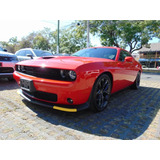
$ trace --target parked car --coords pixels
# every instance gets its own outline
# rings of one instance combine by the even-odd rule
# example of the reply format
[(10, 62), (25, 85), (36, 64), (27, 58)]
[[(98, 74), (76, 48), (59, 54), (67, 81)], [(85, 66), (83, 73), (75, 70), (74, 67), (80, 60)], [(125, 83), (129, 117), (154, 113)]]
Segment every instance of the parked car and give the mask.
[(114, 47), (95, 47), (81, 50), (75, 53), (71, 56), (66, 57), (68, 56), (43, 57), (33, 61), (34, 60), (20, 62), (16, 64), (16, 70), (14, 73), (14, 77), (18, 84), (20, 85), (21, 89), (19, 92), (22, 97), (32, 103), (33, 103), (59, 110), (71, 112), (76, 112), (85, 108), (89, 108), (96, 112), (103, 111), (107, 106), (109, 101), (110, 95), (129, 86), (134, 89), (138, 89), (139, 87), (142, 68), (141, 64), (134, 59), (129, 52), (120, 48)]
[(28, 48), (23, 49), (19, 50), (15, 53), (18, 58), (19, 61), (27, 60), (34, 59), (39, 57), (48, 56), (53, 56), (53, 54), (47, 51), (40, 50)]
[(7, 52), (2, 49), (0, 49), (1, 50), (0, 53), (0, 78), (8, 78), (9, 82), (11, 80), (13, 80), (13, 74), (15, 67), (15, 65), (18, 61), (17, 57), (16, 56), (16, 55)]

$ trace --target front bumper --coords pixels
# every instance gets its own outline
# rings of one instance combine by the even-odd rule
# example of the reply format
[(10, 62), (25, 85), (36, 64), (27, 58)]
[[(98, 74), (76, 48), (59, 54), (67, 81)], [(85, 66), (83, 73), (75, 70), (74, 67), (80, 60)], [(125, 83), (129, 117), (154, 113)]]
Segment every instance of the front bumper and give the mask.
[(17, 62), (2, 62), (1, 60), (0, 65), (0, 78), (7, 78), (12, 77), (13, 79), (13, 74), (15, 67), (15, 63)]
[(46, 107), (62, 111), (69, 112), (75, 112), (89, 108), (89, 104), (88, 102), (84, 104), (78, 105), (73, 105), (75, 106), (71, 105), (59, 105), (57, 106), (56, 104), (44, 102), (37, 100), (33, 97), (29, 96), (28, 97), (26, 93), (25, 95), (23, 90), (22, 92), (21, 88), (19, 91), (18, 89), (18, 94), (20, 94), (23, 98), (31, 103)]
[[(24, 89), (21, 84), (20, 81), (23, 79), (28, 81), (32, 81), (32, 85), (34, 89), (35, 90), (29, 91), (33, 93), (34, 91), (39, 92), (47, 93), (47, 94), (40, 96), (36, 96), (33, 94), (30, 95), (34, 96), (40, 99), (40, 101), (44, 101), (48, 103), (60, 104), (67, 105), (80, 105), (86, 103), (88, 100), (90, 95), (91, 89), (89, 89), (86, 85), (86, 81), (84, 80), (76, 80), (75, 82), (61, 81), (46, 79), (29, 76), (24, 74), (20, 74), (20, 73), (15, 71), (13, 75), (14, 77), (14, 78), (21, 87), (21, 89)], [(50, 95), (48, 94), (52, 94), (56, 96), (57, 96), (57, 98), (52, 100), (50, 99)], [(71, 103), (67, 100), (71, 99), (74, 102), (72, 103)]]
[(13, 73), (0, 73), (0, 78), (9, 78), (9, 77), (13, 78)]

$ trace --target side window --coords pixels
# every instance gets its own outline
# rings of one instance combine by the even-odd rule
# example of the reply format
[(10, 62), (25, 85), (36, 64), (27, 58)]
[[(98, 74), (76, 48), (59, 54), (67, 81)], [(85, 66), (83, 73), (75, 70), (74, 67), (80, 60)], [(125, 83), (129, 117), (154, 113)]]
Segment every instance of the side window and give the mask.
[(20, 51), (15, 55), (20, 56), (25, 56), (25, 50), (21, 50), (23, 51)]
[(124, 61), (125, 59), (125, 57), (131, 57), (131, 55), (127, 52), (123, 50), (121, 50), (119, 58), (119, 61)]
[(26, 57), (27, 55), (28, 54), (34, 56), (32, 52), (30, 50), (26, 50), (25, 55)]

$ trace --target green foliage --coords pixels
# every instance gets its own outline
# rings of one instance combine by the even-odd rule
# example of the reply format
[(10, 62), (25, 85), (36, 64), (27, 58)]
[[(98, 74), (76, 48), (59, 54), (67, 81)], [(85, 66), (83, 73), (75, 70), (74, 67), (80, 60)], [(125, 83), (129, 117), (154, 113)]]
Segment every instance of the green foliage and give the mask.
[[(154, 20), (106, 20), (95, 20), (97, 21), (92, 20), (91, 22), (90, 20), (90, 32), (94, 35), (96, 35), (100, 37), (101, 43), (103, 46), (115, 46), (119, 47), (126, 48), (128, 47), (130, 52), (133, 52), (140, 49), (144, 45), (148, 43), (153, 37), (159, 37), (160, 39), (160, 21)], [(79, 33), (86, 32), (85, 27), (86, 29), (86, 21), (80, 21), (77, 23), (81, 24), (76, 28), (79, 28)]]
[(41, 35), (38, 35), (34, 38), (33, 43), (34, 48), (44, 50), (49, 50), (50, 48), (49, 42), (46, 38)]
[(86, 47), (86, 35), (81, 34), (80, 35), (77, 31), (75, 27), (71, 28), (70, 28), (66, 30), (64, 30), (61, 32), (60, 41), (60, 49), (61, 53), (68, 53), (70, 54), (75, 52), (81, 49)]

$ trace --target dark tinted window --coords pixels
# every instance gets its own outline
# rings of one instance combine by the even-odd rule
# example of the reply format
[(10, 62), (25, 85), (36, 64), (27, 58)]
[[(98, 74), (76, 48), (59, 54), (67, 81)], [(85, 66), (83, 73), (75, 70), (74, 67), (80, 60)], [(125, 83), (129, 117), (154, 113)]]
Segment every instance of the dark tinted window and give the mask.
[(15, 54), (18, 56), (25, 56), (25, 50), (22, 50), (18, 52)]
[(117, 49), (109, 48), (87, 48), (89, 49), (84, 49), (77, 52), (72, 55), (73, 56), (85, 57), (89, 57), (102, 58), (115, 60), (115, 58), (117, 53)]
[(53, 54), (49, 52), (40, 50), (34, 50), (36, 49), (33, 50), (37, 57), (48, 56), (52, 56)]
[(119, 58), (119, 61), (124, 61), (125, 59), (125, 57), (131, 57), (131, 55), (127, 52), (123, 50), (121, 50)]

